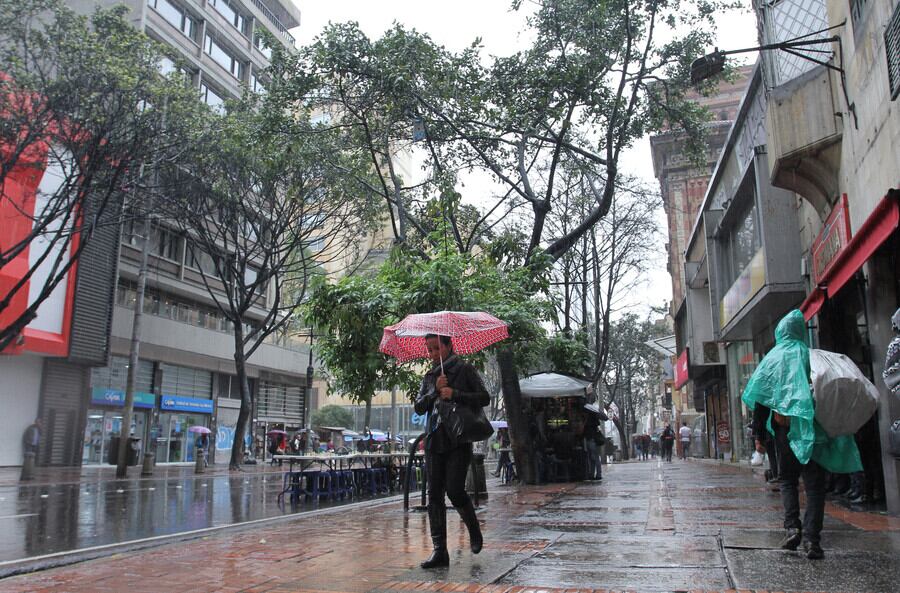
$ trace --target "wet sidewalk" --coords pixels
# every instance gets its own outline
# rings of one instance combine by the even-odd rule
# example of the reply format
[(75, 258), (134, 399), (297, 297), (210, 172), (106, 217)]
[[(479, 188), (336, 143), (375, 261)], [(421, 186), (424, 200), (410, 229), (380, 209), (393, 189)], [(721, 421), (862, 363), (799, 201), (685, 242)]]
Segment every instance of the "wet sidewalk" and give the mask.
[(486, 593), (573, 593), (577, 591), (895, 591), (900, 575), (900, 519), (828, 506), (823, 538), (826, 560), (809, 562), (801, 553), (777, 550), (781, 527), (780, 499), (756, 476), (742, 469), (691, 462), (652, 462), (617, 464), (606, 469), (604, 481), (529, 487), (491, 486), (490, 499), (479, 512), (487, 542), (480, 556), (470, 554), (464, 526), (452, 513), (448, 522), (451, 568), (425, 572), (416, 566), (431, 550), (426, 521), (423, 513), (404, 513), (399, 503), (372, 502), (358, 507), (332, 509), (284, 520), (266, 527), (246, 528), (0, 580), (0, 592), (104, 592), (389, 593), (412, 591)]

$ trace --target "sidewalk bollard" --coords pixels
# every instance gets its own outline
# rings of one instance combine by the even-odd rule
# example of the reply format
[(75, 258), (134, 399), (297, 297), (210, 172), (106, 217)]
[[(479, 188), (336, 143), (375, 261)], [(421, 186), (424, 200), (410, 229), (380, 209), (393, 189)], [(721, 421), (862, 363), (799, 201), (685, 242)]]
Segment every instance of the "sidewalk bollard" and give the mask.
[(24, 452), (24, 459), (20, 477), (20, 481), (29, 481), (34, 479), (35, 452)]
[(204, 473), (204, 468), (203, 449), (198, 447), (195, 451), (195, 474), (199, 474)]
[(142, 477), (153, 476), (154, 460), (154, 453), (150, 452), (146, 452), (144, 455), (141, 474)]

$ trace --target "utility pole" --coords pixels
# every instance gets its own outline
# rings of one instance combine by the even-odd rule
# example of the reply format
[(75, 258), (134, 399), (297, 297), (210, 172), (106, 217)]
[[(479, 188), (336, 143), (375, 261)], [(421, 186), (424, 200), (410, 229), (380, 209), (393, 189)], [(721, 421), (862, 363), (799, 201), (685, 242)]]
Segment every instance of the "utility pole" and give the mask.
[(122, 424), (120, 435), (116, 474), (117, 479), (125, 478), (127, 474), (127, 454), (133, 414), (136, 374), (139, 362), (139, 356), (144, 297), (148, 265), (151, 226), (150, 217), (152, 198), (148, 200), (147, 210), (144, 214), (142, 225), (142, 242), (141, 259), (137, 282), (136, 299), (133, 316), (132, 331)]
[(394, 385), (391, 392), (390, 433), (391, 442), (389, 444), (389, 450), (392, 451), (396, 448), (397, 436), (397, 396), (399, 389), (399, 385)]
[[(153, 207), (153, 192), (159, 184), (159, 164), (155, 162), (153, 170), (153, 187), (149, 193), (143, 214), (141, 259), (137, 282), (135, 306), (133, 316), (132, 331), (124, 406), (117, 461), (116, 476), (119, 480), (127, 476), (127, 455), (134, 405), (134, 394), (138, 367), (141, 336), (141, 324), (149, 256), (151, 223), (150, 217)], [(162, 106), (161, 129), (165, 129), (167, 108), (165, 102)], [(143, 164), (139, 172), (139, 179), (143, 178)], [(147, 452), (147, 443), (144, 447), (145, 456)]]

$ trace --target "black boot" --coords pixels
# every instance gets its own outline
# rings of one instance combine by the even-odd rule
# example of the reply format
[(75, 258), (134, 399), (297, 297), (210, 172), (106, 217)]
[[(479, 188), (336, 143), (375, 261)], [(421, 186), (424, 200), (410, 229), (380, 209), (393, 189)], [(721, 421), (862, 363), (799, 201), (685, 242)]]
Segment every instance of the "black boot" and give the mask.
[(483, 544), (483, 538), (475, 509), (471, 500), (469, 500), (465, 506), (455, 508), (464, 522), (468, 530), (470, 539), (470, 547), (473, 554), (477, 554), (481, 551)]
[(431, 503), (428, 506), (429, 526), (433, 544), (433, 551), (431, 555), (428, 559), (421, 563), (421, 568), (426, 569), (449, 566), (449, 556), (446, 541), (446, 507), (443, 505), (438, 505)]

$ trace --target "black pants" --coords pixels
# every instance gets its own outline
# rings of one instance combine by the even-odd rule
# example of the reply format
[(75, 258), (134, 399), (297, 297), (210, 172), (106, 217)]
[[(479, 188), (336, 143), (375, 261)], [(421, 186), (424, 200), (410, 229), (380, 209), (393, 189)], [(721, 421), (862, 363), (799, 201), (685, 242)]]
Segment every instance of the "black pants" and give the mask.
[(463, 507), (470, 501), (469, 497), (465, 490), (466, 475), (471, 462), (473, 453), (471, 444), (465, 444), (441, 453), (426, 451), (426, 469), (428, 480), (428, 489), (429, 503), (445, 509), (445, 493), (454, 507)]
[[(825, 497), (825, 470), (814, 461), (810, 459), (806, 465), (801, 464), (792, 451), (787, 436), (788, 428), (775, 425), (775, 437), (781, 481), (781, 494), (784, 511), (784, 525), (785, 529), (802, 528), (804, 541), (819, 544), (824, 519)], [(799, 481), (802, 476), (806, 495), (806, 508), (802, 522), (800, 518)]]
[(673, 448), (674, 442), (668, 442), (663, 445), (663, 456), (667, 462), (671, 462), (672, 458)]

